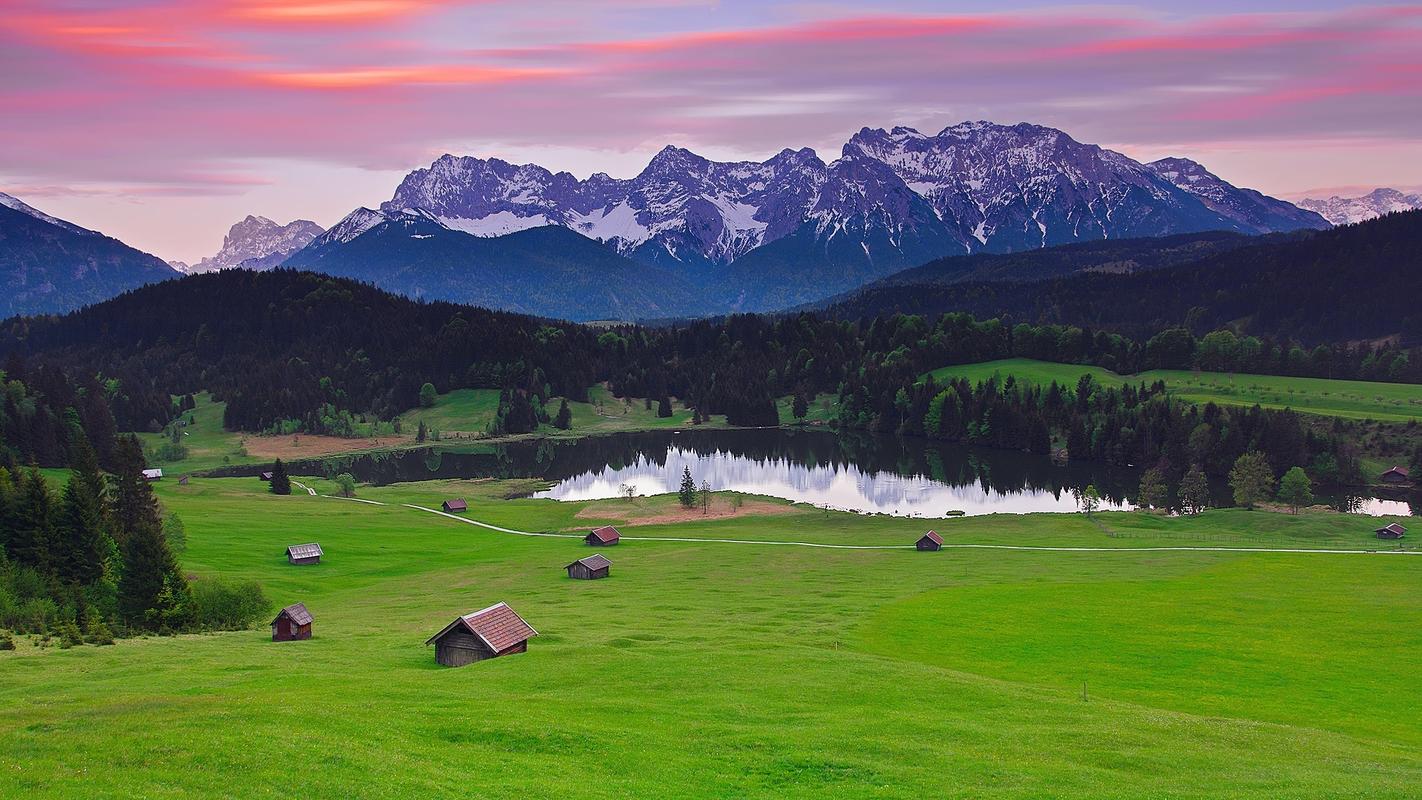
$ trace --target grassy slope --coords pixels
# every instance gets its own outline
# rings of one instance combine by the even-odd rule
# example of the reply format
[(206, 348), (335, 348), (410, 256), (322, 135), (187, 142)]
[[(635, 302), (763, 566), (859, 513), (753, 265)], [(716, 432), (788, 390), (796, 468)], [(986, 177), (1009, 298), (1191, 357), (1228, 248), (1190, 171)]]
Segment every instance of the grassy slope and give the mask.
[[(242, 453), (240, 434), (228, 432), (222, 426), (226, 402), (213, 401), (208, 393), (204, 392), (194, 396), (196, 406), (190, 413), (195, 423), (181, 429), (187, 434), (181, 440), (189, 451), (188, 457), (178, 462), (155, 462), (154, 466), (161, 466), (167, 474), (177, 475), (186, 472), (209, 469), (227, 464), (255, 463), (256, 460)], [(150, 451), (164, 444), (165, 435), (161, 433), (138, 433), (139, 438)]]
[[(501, 499), (515, 485), (455, 481), (360, 489), (382, 507), (319, 497), (266, 495), (256, 480), (194, 480), (191, 486), (158, 485), (162, 501), (185, 516), (190, 540), (186, 570), (261, 580), (277, 604), (304, 600), (316, 614), (316, 640), (273, 645), (264, 631), (121, 642), (117, 647), (0, 654), (0, 796), (62, 796), (427, 797), (474, 791), (483, 797), (827, 797), (1411, 797), (1422, 788), (1422, 716), (1411, 671), (1422, 651), (1422, 596), (1415, 591), (1422, 558), (1178, 552), (852, 551), (717, 544), (627, 542), (612, 551), (613, 579), (587, 583), (566, 580), (560, 567), (588, 550), (575, 541), (507, 536), (394, 505), (467, 495), (476, 518), (536, 531), (586, 528), (597, 521), (574, 517), (583, 504)], [(1291, 517), (1228, 510), (1181, 520), (1112, 513), (1096, 524), (1075, 516), (983, 517), (940, 523), (949, 540), (1135, 546), (1269, 529), (1300, 541), (1364, 543), (1369, 522), (1330, 514)], [(623, 529), (629, 535), (711, 536), (872, 543), (911, 542), (922, 522), (804, 510), (794, 515)], [(438, 669), (422, 641), (455, 615), (506, 599), (542, 632), (529, 654), (458, 669)], [(283, 546), (320, 540), (329, 557), (315, 568), (287, 567)]]
[(1251, 406), (1257, 404), (1267, 408), (1291, 408), (1297, 411), (1339, 417), (1396, 421), (1422, 420), (1422, 386), (1402, 384), (1259, 375), (1161, 370), (1150, 371), (1131, 376), (1122, 376), (1097, 367), (1042, 362), (1029, 359), (1008, 359), (996, 361), (940, 368), (930, 373), (939, 381), (954, 376), (964, 376), (977, 383), (995, 374), (1043, 384), (1053, 381), (1073, 387), (1082, 373), (1089, 373), (1104, 385), (1114, 386), (1164, 381), (1172, 394), (1188, 401)]

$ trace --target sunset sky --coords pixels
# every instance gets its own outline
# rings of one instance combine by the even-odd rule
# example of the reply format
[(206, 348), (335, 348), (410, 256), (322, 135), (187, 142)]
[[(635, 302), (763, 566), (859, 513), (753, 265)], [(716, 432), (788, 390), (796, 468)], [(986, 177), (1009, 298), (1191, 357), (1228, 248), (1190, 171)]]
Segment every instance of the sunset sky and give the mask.
[(331, 224), (353, 208), (386, 200), (403, 174), (445, 152), (539, 162), (550, 169), (632, 176), (661, 146), (673, 142), (714, 158), (765, 158), (784, 147), (812, 146), (828, 161), (854, 130), (903, 124), (931, 132), (964, 119), (1041, 123), (1142, 159), (1181, 154), (1198, 159), (1229, 181), (1275, 194), (1422, 185), (1422, 5), (1351, 5), (1315, 1), (1242, 4), (1209, 0), (1181, 3), (1067, 5), (1025, 2), (698, 2), (694, 0), (443, 2), (436, 0), (44, 0), (5, 0), (0, 21), (0, 191), (166, 258), (193, 261), (217, 251), (226, 228), (248, 213)]

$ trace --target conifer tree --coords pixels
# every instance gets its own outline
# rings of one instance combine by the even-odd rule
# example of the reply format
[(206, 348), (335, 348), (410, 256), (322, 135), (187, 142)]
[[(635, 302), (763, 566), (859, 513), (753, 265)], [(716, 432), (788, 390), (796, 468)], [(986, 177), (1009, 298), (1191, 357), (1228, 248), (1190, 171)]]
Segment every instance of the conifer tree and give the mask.
[(115, 447), (115, 463), (112, 502), (114, 521), (113, 536), (121, 548), (133, 532), (144, 526), (159, 530), (161, 526), (151, 487), (142, 474), (145, 464), (141, 445), (134, 435), (119, 437)]
[(696, 498), (697, 486), (690, 472), (689, 467), (685, 467), (678, 494), (680, 503), (684, 508), (690, 508), (694, 506), (696, 502)]
[(1198, 465), (1193, 467), (1182, 479), (1180, 487), (1180, 498), (1182, 506), (1187, 513), (1196, 514), (1208, 508), (1210, 498), (1207, 477)]
[(658, 418), (670, 418), (673, 414), (672, 406), (669, 396), (663, 395), (658, 403), (657, 414)]
[(270, 492), (277, 495), (291, 495), (291, 482), (285, 466), (282, 461), (278, 458), (273, 465), (272, 476), (270, 483)]
[(45, 479), (36, 468), (31, 468), (24, 477), (12, 501), (11, 519), (12, 529), (7, 542), (7, 553), (13, 561), (33, 568), (43, 573), (53, 573), (53, 566), (51, 562), (54, 543), (54, 519), (53, 498)]
[(572, 416), (571, 411), (566, 398), (563, 398), (553, 424), (557, 429), (567, 430), (571, 428)]
[(54, 562), (56, 575), (63, 582), (75, 585), (88, 585), (102, 577), (104, 569), (104, 557), (108, 549), (105, 543), (106, 534), (100, 498), (94, 495), (92, 486), (79, 471), (74, 470), (63, 492)]
[(153, 630), (168, 627), (177, 622), (188, 592), (187, 585), (166, 542), (151, 488), (141, 475), (144, 465), (141, 448), (135, 436), (120, 438), (116, 451), (117, 471), (115, 485), (116, 524), (121, 528), (121, 553), (123, 568), (118, 587), (118, 610), (124, 621), (134, 628)]

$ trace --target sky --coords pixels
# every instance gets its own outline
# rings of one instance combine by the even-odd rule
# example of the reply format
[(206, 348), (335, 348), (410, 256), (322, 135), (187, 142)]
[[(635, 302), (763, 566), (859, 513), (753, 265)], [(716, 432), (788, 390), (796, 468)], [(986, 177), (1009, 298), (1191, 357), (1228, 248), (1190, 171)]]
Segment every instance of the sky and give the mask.
[(3, 0), (0, 8), (0, 189), (44, 210), (168, 259), (194, 261), (216, 252), (229, 225), (249, 214), (330, 225), (356, 207), (388, 200), (403, 174), (447, 152), (534, 162), (583, 177), (597, 171), (630, 178), (664, 145), (673, 143), (717, 159), (765, 159), (785, 147), (811, 146), (829, 161), (855, 130), (906, 125), (931, 133), (965, 119), (1039, 123), (1144, 160), (1174, 155), (1196, 158), (1228, 181), (1288, 198), (1422, 185), (1422, 5), (1198, 0), (1120, 4), (791, 0), (584, 0)]

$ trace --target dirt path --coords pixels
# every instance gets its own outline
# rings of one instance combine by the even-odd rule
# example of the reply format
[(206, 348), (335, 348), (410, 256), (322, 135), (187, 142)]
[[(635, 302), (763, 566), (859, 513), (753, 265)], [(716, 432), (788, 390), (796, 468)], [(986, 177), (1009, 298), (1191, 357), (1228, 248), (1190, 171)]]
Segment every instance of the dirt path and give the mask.
[[(1056, 552), (1160, 552), (1164, 551), (1323, 554), (1413, 555), (1422, 555), (1422, 551), (1302, 548), (1227, 547), (1193, 546), (1098, 547), (1052, 546), (945, 543), (943, 549), (979, 549)], [(827, 549), (862, 550), (913, 550), (915, 545), (849, 545), (788, 541), (731, 539), (717, 538), (621, 536), (626, 541), (643, 541), (794, 546)], [(582, 534), (568, 534), (520, 531), (501, 527), (437, 510), (411, 504), (401, 504), (405, 507), (438, 515), (464, 523), (508, 534), (533, 537), (576, 539), (584, 538)]]

